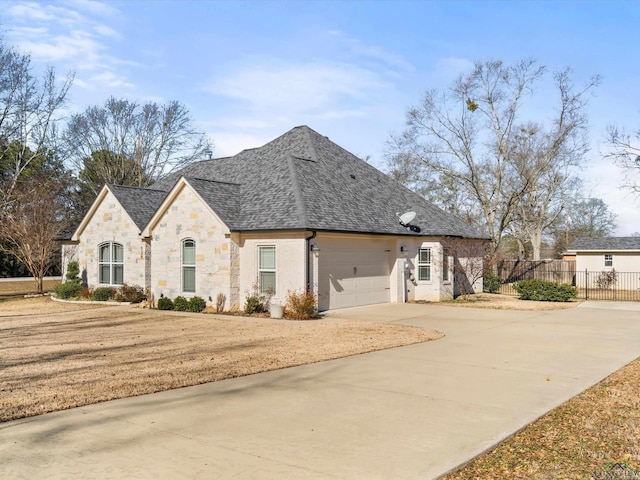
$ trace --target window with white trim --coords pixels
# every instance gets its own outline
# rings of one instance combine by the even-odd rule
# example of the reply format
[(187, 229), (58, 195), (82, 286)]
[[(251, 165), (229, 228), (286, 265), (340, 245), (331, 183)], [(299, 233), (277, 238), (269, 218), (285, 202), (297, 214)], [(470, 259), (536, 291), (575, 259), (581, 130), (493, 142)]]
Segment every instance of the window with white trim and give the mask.
[(182, 292), (193, 293), (196, 291), (196, 244), (194, 240), (190, 239), (186, 239), (182, 241)]
[(265, 294), (276, 294), (276, 248), (273, 244), (268, 246), (258, 246), (258, 277), (260, 293)]
[(418, 260), (417, 264), (418, 270), (418, 281), (431, 281), (431, 248), (420, 248), (418, 251)]
[(122, 245), (114, 242), (107, 242), (99, 245), (99, 283), (109, 285), (123, 285), (123, 270), (124, 264), (123, 257), (124, 251)]
[(613, 266), (613, 255), (611, 254), (605, 254), (604, 257), (604, 266), (608, 266), (609, 267)]

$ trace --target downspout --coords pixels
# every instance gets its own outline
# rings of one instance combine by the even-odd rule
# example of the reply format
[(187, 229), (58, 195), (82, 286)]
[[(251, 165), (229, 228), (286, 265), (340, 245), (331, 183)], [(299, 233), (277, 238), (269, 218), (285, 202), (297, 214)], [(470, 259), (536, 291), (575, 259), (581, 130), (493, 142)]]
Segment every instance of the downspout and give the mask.
[(306, 260), (306, 291), (309, 292), (311, 291), (311, 248), (310, 241), (315, 238), (317, 234), (316, 230), (313, 230), (311, 236), (305, 238), (306, 252), (307, 257)]

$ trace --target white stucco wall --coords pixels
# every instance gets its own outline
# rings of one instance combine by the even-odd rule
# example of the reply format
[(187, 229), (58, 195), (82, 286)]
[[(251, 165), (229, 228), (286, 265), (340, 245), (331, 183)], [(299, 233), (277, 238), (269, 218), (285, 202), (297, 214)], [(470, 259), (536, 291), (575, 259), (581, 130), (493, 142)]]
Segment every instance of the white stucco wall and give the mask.
[[(610, 271), (614, 269), (618, 272), (640, 272), (640, 252), (606, 252), (596, 252), (584, 253), (578, 252), (576, 256), (576, 271), (581, 272), (585, 270), (592, 271)], [(611, 254), (613, 257), (613, 266), (605, 266), (604, 257), (605, 254)]]
[(239, 291), (238, 308), (243, 309), (247, 297), (253, 293), (253, 287), (258, 278), (258, 246), (275, 246), (276, 256), (276, 291), (273, 299), (284, 304), (288, 291), (304, 292), (306, 288), (306, 264), (307, 260), (305, 238), (310, 235), (306, 232), (285, 234), (269, 233), (243, 234), (239, 236)]
[(108, 192), (99, 205), (80, 235), (77, 247), (77, 258), (82, 276), (90, 287), (94, 288), (99, 286), (98, 265), (99, 245), (105, 242), (115, 242), (123, 245), (124, 255), (123, 280), (125, 284), (145, 287), (145, 247), (140, 237), (138, 228), (112, 193)]
[[(406, 295), (408, 301), (443, 301), (450, 300), (463, 293), (460, 287), (464, 281), (467, 293), (481, 292), (483, 287), (482, 282), (483, 249), (481, 242), (472, 240), (437, 238), (426, 239), (419, 237), (404, 237), (398, 239), (396, 251), (398, 258), (392, 278), (396, 280), (395, 289), (392, 281), (392, 291), (396, 292), (398, 302), (403, 302), (402, 282), (405, 281), (407, 290)], [(431, 248), (431, 280), (418, 280), (418, 250), (422, 248)], [(449, 280), (443, 280), (443, 264), (446, 260), (449, 266)], [(403, 270), (407, 264), (409, 272), (404, 277)], [(443, 255), (446, 247), (448, 256)], [(454, 273), (458, 278), (454, 282)], [(413, 279), (407, 278), (410, 274)]]
[[(153, 300), (157, 301), (161, 294), (172, 299), (179, 295), (188, 298), (199, 295), (209, 304), (215, 304), (217, 296), (220, 292), (227, 298), (225, 309), (229, 309), (230, 293), (230, 261), (231, 241), (228, 228), (220, 220), (203, 202), (190, 186), (184, 185), (164, 211), (150, 231), (151, 263), (150, 269), (151, 277), (151, 291)], [(182, 292), (182, 242), (186, 239), (193, 239), (196, 245), (196, 292)]]

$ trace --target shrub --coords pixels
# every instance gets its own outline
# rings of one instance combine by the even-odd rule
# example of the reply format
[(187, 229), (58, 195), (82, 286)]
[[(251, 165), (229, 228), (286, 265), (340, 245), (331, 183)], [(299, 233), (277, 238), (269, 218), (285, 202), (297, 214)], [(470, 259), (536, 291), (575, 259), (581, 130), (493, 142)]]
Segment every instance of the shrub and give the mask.
[(557, 302), (566, 302), (577, 296), (577, 288), (570, 285), (547, 281), (546, 280), (523, 280), (514, 284), (514, 288), (518, 292), (520, 299), (525, 300), (552, 301)]
[(604, 271), (599, 274), (596, 278), (595, 282), (597, 288), (604, 289), (608, 289), (614, 287), (617, 282), (617, 273), (614, 268), (612, 271)]
[(484, 275), (483, 282), (483, 288), (484, 292), (491, 293), (497, 293), (500, 289), (500, 287), (502, 282), (501, 277), (491, 272), (489, 272)]
[(216, 313), (220, 313), (224, 311), (224, 306), (226, 302), (226, 297), (223, 293), (219, 293), (216, 298)]
[(65, 276), (66, 280), (69, 281), (74, 281), (76, 280), (81, 281), (78, 277), (80, 273), (79, 265), (77, 261), (70, 261), (67, 266), (67, 272)]
[(92, 299), (96, 301), (105, 301), (112, 300), (115, 295), (115, 289), (111, 287), (99, 287), (94, 290), (92, 295)]
[(198, 313), (202, 312), (205, 308), (206, 306), (206, 302), (203, 298), (198, 296), (194, 296), (189, 300), (188, 305), (188, 309), (189, 311), (194, 313)]
[(312, 292), (306, 291), (304, 292), (288, 291), (285, 308), (287, 313), (287, 316), (293, 319), (304, 320), (315, 318), (317, 314), (317, 304), (316, 299)]
[(162, 297), (158, 299), (157, 304), (157, 309), (162, 310), (173, 310), (174, 307), (173, 302), (170, 298), (164, 297)]
[(79, 291), (83, 288), (78, 278), (78, 282), (72, 281), (67, 281), (54, 287), (54, 292), (57, 298), (63, 299), (67, 299), (72, 298), (77, 296)]
[(81, 280), (78, 276), (80, 272), (78, 261), (69, 261), (67, 268), (67, 272), (65, 276), (65, 282), (53, 288), (56, 296), (61, 299), (68, 299), (74, 297), (76, 297), (82, 288)]
[(124, 302), (139, 303), (146, 299), (146, 296), (142, 288), (136, 285), (130, 285), (124, 284), (116, 291), (115, 296), (115, 300), (119, 302)]
[(76, 296), (79, 298), (88, 300), (92, 299), (93, 295), (93, 291), (91, 288), (87, 287), (82, 287), (78, 292)]
[(173, 309), (177, 311), (187, 311), (188, 309), (188, 300), (183, 296), (179, 296), (174, 299), (173, 304)]
[(250, 295), (246, 300), (244, 309), (245, 313), (250, 315), (257, 313), (262, 313), (266, 312), (266, 309), (264, 301), (264, 297), (257, 295)]

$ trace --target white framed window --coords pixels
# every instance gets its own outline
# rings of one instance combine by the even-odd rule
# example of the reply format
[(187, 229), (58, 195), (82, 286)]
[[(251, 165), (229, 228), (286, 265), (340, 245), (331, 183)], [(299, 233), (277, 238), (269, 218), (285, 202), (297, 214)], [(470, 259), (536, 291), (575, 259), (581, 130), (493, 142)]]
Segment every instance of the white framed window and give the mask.
[(613, 265), (613, 255), (611, 254), (605, 254), (604, 257), (604, 266), (612, 267)]
[(418, 251), (418, 260), (417, 264), (418, 270), (418, 281), (431, 281), (431, 248), (420, 248)]
[(182, 292), (193, 293), (196, 291), (196, 244), (194, 240), (190, 239), (184, 239), (182, 243)]
[(267, 294), (267, 293), (276, 295), (276, 248), (274, 245), (258, 246), (258, 278), (260, 293)]
[(109, 285), (123, 285), (123, 276), (124, 262), (123, 257), (124, 251), (122, 245), (114, 242), (107, 242), (99, 245), (99, 283)]

